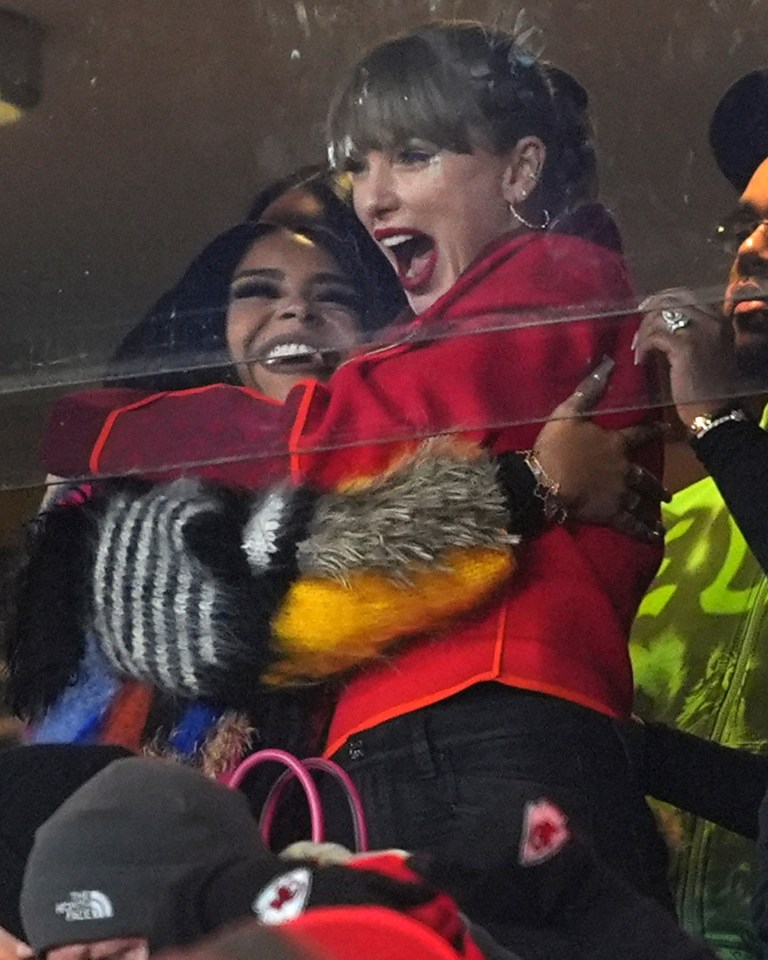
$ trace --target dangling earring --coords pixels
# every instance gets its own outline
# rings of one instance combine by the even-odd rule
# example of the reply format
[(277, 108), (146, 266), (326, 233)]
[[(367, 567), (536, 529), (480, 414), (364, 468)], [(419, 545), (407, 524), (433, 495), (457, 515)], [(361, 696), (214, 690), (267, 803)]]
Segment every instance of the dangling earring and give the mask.
[[(523, 217), (516, 209), (513, 202), (509, 202), (508, 206), (511, 214), (521, 224), (529, 229), (541, 231), (546, 230), (550, 223), (551, 219), (549, 212), (545, 207), (542, 211), (543, 217), (543, 222), (539, 224), (532, 223)], [(527, 192), (522, 190), (522, 199), (525, 200), (527, 196)]]

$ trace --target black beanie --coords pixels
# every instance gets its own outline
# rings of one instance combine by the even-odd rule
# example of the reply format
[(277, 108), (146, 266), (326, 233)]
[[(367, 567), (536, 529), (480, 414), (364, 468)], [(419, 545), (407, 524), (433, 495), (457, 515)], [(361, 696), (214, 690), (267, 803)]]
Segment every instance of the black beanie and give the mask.
[(18, 907), (25, 867), (33, 844), (36, 830), (52, 815), (67, 798), (92, 777), (114, 761), (131, 756), (128, 750), (115, 746), (87, 746), (64, 744), (43, 744), (11, 748), (0, 753), (0, 868), (3, 872), (0, 887), (0, 925), (17, 938), (23, 940), (24, 934)]
[(710, 142), (716, 162), (724, 175), (741, 194), (757, 168), (768, 156), (768, 69), (760, 69), (745, 74), (731, 86), (721, 99), (714, 112), (710, 128)]
[(58, 945), (134, 936), (146, 937), (152, 949), (189, 943), (205, 931), (198, 907), (201, 892), (210, 877), (248, 857), (271, 866), (280, 862), (264, 847), (244, 796), (211, 780), (199, 772), (168, 760), (132, 758), (118, 761), (85, 784), (39, 830), (27, 865), (21, 899), (21, 913), (28, 941), (37, 954)]

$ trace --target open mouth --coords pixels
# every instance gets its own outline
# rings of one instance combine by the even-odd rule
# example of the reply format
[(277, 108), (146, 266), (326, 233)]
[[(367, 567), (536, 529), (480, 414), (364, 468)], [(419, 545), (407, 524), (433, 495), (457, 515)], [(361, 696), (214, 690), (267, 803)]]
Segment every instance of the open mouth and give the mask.
[(252, 360), (275, 372), (316, 372), (331, 371), (339, 365), (343, 357), (340, 351), (332, 347), (299, 340), (289, 340), (270, 344)]
[(394, 261), (401, 284), (406, 291), (416, 291), (425, 287), (430, 281), (437, 262), (437, 250), (432, 238), (420, 232), (387, 230), (376, 232), (375, 237)]

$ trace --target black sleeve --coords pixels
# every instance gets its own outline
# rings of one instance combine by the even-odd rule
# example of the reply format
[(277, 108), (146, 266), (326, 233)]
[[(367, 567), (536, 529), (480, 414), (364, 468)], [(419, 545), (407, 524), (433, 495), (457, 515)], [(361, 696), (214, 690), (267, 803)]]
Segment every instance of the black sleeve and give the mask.
[(537, 484), (533, 474), (527, 464), (523, 453), (507, 452), (497, 456), (497, 475), (503, 489), (510, 518), (509, 531), (525, 538), (537, 535), (548, 525), (544, 515), (544, 501), (535, 494)]
[(711, 430), (700, 439), (691, 442), (696, 455), (712, 476), (738, 526), (763, 570), (768, 572), (768, 467), (768, 434), (754, 420), (742, 421), (728, 421)]
[(21, 564), (3, 602), (7, 619), (6, 635), (7, 651), (7, 699), (14, 713), (29, 722), (40, 718), (75, 677), (84, 654), (90, 574), (93, 566), (92, 542), (96, 519), (89, 503), (55, 504), (43, 512), (30, 524)]
[(725, 746), (661, 724), (650, 723), (644, 726), (643, 790), (650, 795), (751, 839), (756, 839), (758, 834), (758, 813), (762, 799), (768, 789), (768, 758), (745, 751)]
[[(753, 895), (751, 905), (751, 916), (752, 924), (757, 934), (758, 942), (764, 951), (768, 942), (768, 797), (762, 803), (759, 816), (760, 824), (757, 852), (759, 870), (756, 888)], [(760, 956), (766, 956), (763, 951)]]

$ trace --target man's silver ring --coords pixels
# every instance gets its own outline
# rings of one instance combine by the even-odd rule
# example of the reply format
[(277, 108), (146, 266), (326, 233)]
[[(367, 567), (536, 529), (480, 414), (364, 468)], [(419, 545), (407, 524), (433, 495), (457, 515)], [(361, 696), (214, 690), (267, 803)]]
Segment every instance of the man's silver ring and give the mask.
[(691, 318), (682, 311), (678, 309), (662, 309), (661, 316), (668, 331), (673, 334), (691, 324)]

